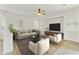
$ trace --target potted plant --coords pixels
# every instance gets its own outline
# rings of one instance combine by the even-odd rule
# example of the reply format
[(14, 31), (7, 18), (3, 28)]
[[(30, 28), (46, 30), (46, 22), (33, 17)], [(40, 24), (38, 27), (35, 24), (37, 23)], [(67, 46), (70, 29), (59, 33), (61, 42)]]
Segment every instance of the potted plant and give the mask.
[(15, 35), (16, 31), (15, 25), (14, 27), (13, 24), (12, 25), (11, 23), (9, 28), (11, 33), (13, 33), (13, 39), (15, 39)]

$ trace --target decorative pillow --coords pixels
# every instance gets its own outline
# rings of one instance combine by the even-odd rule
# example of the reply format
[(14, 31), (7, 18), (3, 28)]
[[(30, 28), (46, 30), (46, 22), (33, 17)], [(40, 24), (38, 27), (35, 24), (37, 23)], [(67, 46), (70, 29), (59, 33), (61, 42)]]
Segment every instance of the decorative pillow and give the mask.
[(17, 32), (16, 30), (16, 34), (17, 36), (21, 34), (22, 33), (18, 30)]
[(25, 33), (25, 30), (22, 30), (22, 33)]

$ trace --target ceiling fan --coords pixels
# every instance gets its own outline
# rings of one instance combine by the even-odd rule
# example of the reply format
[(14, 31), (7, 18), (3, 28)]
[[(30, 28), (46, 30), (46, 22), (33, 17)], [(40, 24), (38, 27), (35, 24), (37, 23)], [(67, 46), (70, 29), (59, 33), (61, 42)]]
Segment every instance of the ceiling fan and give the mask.
[(45, 15), (46, 15), (46, 13), (44, 9), (39, 9), (41, 8), (37, 9), (37, 14), (38, 16)]

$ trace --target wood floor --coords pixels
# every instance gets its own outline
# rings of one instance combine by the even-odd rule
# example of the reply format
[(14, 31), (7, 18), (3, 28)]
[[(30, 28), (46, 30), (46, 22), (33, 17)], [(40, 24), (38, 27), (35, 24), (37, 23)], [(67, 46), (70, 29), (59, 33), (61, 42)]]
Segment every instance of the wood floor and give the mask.
[[(50, 46), (49, 51), (44, 54), (45, 55), (54, 55), (57, 51), (58, 50), (62, 47), (63, 48), (69, 49), (77, 51), (79, 51), (79, 43), (71, 41), (66, 40), (62, 40), (61, 43), (57, 44), (53, 43), (50, 43)], [(14, 55), (21, 55), (21, 53), (15, 41), (14, 42)]]
[(3, 40), (0, 40), (0, 56), (3, 52)]
[(13, 41), (13, 51), (14, 55), (21, 55), (20, 51), (15, 41)]

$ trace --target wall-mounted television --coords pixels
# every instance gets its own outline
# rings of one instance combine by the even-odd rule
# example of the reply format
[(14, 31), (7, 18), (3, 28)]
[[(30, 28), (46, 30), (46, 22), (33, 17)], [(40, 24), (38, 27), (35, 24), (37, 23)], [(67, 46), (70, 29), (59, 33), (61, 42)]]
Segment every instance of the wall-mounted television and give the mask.
[(49, 24), (49, 30), (52, 31), (60, 31), (60, 23), (52, 23), (54, 24)]

